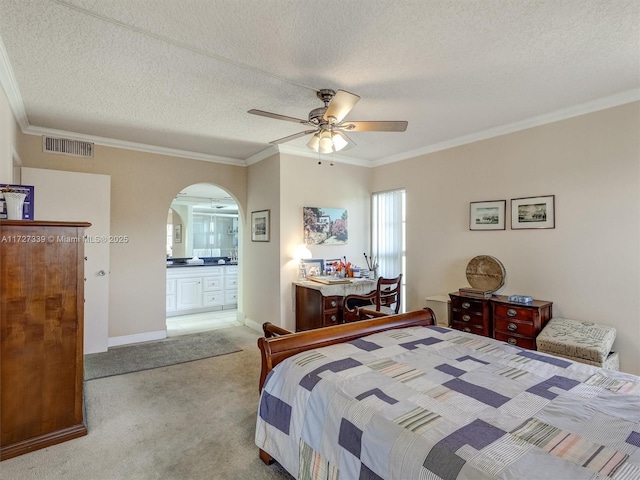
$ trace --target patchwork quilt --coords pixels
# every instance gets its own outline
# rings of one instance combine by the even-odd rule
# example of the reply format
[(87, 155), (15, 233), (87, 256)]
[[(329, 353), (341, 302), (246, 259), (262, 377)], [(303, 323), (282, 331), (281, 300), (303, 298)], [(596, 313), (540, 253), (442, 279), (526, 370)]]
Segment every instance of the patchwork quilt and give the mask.
[(515, 347), (495, 340), (437, 326), (390, 330), (346, 343), (303, 352), (282, 362), (269, 374), (260, 399), (255, 443), (298, 479), (393, 479), (398, 480), (427, 479), (640, 479), (640, 381), (638, 377)]

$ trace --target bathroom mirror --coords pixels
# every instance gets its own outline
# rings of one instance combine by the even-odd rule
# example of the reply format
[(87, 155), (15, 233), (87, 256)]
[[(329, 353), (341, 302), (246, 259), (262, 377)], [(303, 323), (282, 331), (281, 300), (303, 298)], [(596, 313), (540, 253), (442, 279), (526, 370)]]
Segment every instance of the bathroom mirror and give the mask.
[(192, 185), (179, 192), (174, 199), (168, 212), (167, 225), (167, 258), (190, 258), (196, 256), (200, 258), (221, 257), (237, 258), (238, 242), (238, 207), (234, 199), (224, 190), (211, 184), (200, 183)]

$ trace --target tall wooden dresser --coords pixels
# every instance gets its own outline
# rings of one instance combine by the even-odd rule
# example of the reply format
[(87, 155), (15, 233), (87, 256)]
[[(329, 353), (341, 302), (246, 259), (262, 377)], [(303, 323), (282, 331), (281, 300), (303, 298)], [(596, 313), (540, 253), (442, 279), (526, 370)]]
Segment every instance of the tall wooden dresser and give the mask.
[(84, 230), (91, 223), (81, 222), (57, 222), (1, 220), (0, 225), (0, 461), (88, 434), (83, 415), (83, 326), (84, 304)]

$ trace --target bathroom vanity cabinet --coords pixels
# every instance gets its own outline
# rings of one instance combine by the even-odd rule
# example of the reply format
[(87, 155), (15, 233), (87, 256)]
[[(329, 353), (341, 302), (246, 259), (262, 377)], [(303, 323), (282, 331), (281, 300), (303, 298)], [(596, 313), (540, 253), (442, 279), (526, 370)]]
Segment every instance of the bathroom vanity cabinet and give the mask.
[(167, 316), (175, 316), (237, 307), (238, 283), (238, 265), (193, 265), (191, 266), (167, 268), (166, 280), (167, 284), (166, 291), (166, 310)]

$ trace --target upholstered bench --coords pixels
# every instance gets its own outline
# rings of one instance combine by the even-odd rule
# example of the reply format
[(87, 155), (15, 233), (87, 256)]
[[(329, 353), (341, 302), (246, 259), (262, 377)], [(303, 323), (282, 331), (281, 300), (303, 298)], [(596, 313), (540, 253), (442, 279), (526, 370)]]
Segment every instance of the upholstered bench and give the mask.
[(560, 318), (552, 318), (536, 338), (536, 345), (538, 351), (570, 359), (582, 363), (599, 366), (611, 370), (619, 370), (619, 360), (617, 352), (610, 352), (616, 336), (616, 331), (614, 327), (589, 322)]

